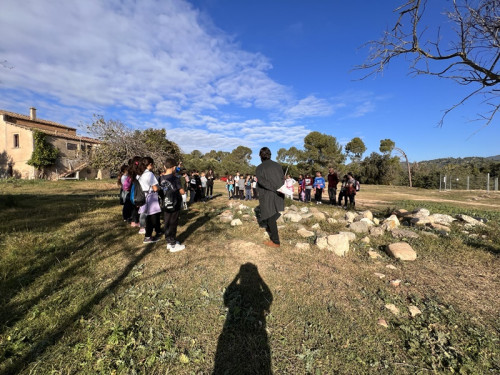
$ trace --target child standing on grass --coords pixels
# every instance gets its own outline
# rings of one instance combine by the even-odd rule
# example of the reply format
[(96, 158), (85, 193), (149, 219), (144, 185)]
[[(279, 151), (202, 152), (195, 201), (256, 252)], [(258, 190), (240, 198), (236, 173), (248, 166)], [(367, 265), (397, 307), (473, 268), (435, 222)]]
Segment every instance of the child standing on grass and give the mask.
[(316, 204), (322, 204), (322, 193), (325, 186), (325, 179), (322, 177), (321, 172), (317, 171), (316, 176), (314, 180), (313, 186), (315, 190), (315, 198)]
[(293, 200), (294, 186), (294, 184), (297, 182), (290, 176), (292, 175), (287, 175), (286, 177), (285, 184), (286, 188), (292, 193), (289, 195), (287, 194), (285, 197)]
[[(142, 172), (138, 180), (146, 196), (146, 203), (140, 208), (139, 213), (142, 213), (146, 215), (145, 237), (142, 243), (153, 243), (158, 241), (161, 233), (160, 215), (161, 209), (158, 200), (158, 188), (159, 190), (158, 182), (152, 171), (154, 167), (154, 160), (150, 157), (143, 157), (139, 171)], [(155, 230), (156, 236), (152, 236), (153, 230)]]
[[(142, 159), (143, 158), (139, 156), (135, 156), (129, 161), (128, 172), (131, 179), (131, 185), (139, 176), (139, 171)], [(132, 207), (131, 210), (131, 224), (130, 222), (131, 227), (139, 227), (140, 229), (139, 233), (144, 235), (145, 231), (145, 220), (143, 220), (143, 225), (141, 229), (139, 207), (133, 205), (131, 201), (130, 203)], [(130, 199), (130, 194), (129, 197)]]
[(303, 195), (305, 196), (306, 195), (301, 193), (304, 191), (302, 185), (303, 187), (303, 182), (304, 178), (302, 174), (299, 174), (298, 181), (297, 179), (298, 187), (298, 199), (303, 202), (305, 200), (303, 196)]
[(228, 192), (228, 197), (230, 200), (233, 196), (234, 192), (234, 181), (232, 175), (229, 175), (226, 182), (226, 188)]
[(252, 183), (253, 199), (258, 199), (257, 182), (257, 178), (254, 174), (252, 177)]
[(207, 179), (205, 173), (206, 172), (202, 172), (200, 176), (201, 186), (201, 199), (202, 201), (206, 201), (207, 195)]
[[(164, 204), (164, 208), (165, 237), (167, 244), (167, 249), (171, 252), (175, 252), (183, 250), (186, 247), (176, 241), (176, 235), (179, 217), (182, 201), (182, 197), (185, 193), (184, 189), (182, 188), (180, 180), (175, 174), (175, 167), (176, 163), (174, 159), (168, 157), (164, 164), (164, 173), (160, 178), (160, 184), (164, 197), (164, 202), (167, 196), (167, 195), (173, 197), (172, 206), (167, 208)], [(169, 191), (170, 189), (170, 193), (166, 193)]]
[(342, 198), (345, 201), (344, 208), (347, 208), (347, 191), (346, 193), (347, 185), (347, 175), (344, 175), (341, 182), (341, 186), (339, 195), (338, 200), (338, 205), (341, 206), (342, 206)]
[(311, 203), (311, 192), (313, 188), (313, 180), (309, 174), (306, 174), (306, 175), (303, 181), (303, 188), (305, 192), (305, 202), (309, 203), (310, 201)]
[(245, 191), (245, 199), (243, 200), (251, 200), (252, 198), (252, 180), (250, 175), (248, 173), (245, 178), (245, 183), (244, 187)]
[(131, 179), (128, 173), (128, 164), (123, 164), (120, 170), (120, 175), (118, 178), (118, 184), (120, 187), (120, 202), (123, 206), (122, 213), (122, 217), (124, 222), (129, 222), (129, 224), (131, 220), (132, 210), (133, 205), (130, 201), (130, 197), (129, 197), (131, 185)]
[(347, 197), (346, 196), (346, 204), (347, 202), (347, 198), (349, 199), (349, 207), (354, 210), (355, 206), (356, 185), (356, 181), (353, 176), (352, 172), (347, 173), (346, 193)]

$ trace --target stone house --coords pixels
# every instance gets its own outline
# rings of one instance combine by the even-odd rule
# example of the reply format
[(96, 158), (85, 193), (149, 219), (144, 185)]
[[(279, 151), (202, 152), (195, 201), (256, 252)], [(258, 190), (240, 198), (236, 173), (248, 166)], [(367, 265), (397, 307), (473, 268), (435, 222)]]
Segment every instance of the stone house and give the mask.
[(46, 134), (46, 140), (59, 150), (59, 156), (54, 166), (45, 170), (45, 176), (50, 179), (92, 179), (105, 177), (102, 171), (90, 168), (81, 156), (85, 153), (92, 152), (92, 148), (99, 146), (99, 140), (77, 135), (76, 129), (55, 122), (36, 118), (36, 108), (30, 108), (30, 116), (15, 113), (0, 109), (0, 177), (16, 177), (26, 179), (32, 179), (37, 177), (37, 169), (27, 164), (34, 149), (34, 140), (33, 133), (36, 129)]

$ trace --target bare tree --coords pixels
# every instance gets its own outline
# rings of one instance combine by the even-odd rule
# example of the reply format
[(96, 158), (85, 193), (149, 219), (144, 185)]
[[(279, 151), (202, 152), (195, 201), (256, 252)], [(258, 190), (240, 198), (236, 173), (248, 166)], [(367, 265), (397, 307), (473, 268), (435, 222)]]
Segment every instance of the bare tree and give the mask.
[(474, 96), (481, 95), (487, 108), (483, 113), (478, 114), (480, 120), (485, 121), (485, 125), (489, 125), (500, 108), (500, 89), (495, 88), (500, 82), (499, 62), (500, 58), (500, 0), (452, 0), (444, 14), (450, 21), (451, 29), (444, 33), (440, 26), (431, 27), (425, 22), (427, 0), (408, 0), (394, 11), (400, 15), (391, 31), (387, 30), (380, 40), (368, 42), (365, 46), (370, 46), (370, 52), (364, 64), (354, 67), (358, 69), (366, 69), (371, 70), (363, 79), (373, 74), (381, 73), (392, 60), (401, 56), (410, 60), (410, 72), (414, 75), (429, 75), (452, 80), (471, 89), (460, 101), (445, 111), (439, 125), (443, 123), (444, 119), (449, 112), (461, 105)]

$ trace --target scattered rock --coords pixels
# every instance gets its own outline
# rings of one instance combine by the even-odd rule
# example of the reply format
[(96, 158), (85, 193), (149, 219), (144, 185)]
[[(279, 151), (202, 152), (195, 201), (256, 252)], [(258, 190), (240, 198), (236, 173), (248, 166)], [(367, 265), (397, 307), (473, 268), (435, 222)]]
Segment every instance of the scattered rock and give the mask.
[(398, 308), (393, 304), (386, 304), (385, 307), (387, 309), (393, 313), (395, 315), (399, 315), (399, 308)]
[(288, 207), (289, 210), (297, 212), (298, 210), (297, 206), (293, 205), (292, 205)]
[(338, 221), (336, 219), (332, 218), (328, 218), (327, 221), (328, 223), (333, 224), (337, 223)]
[(385, 319), (380, 318), (379, 320), (378, 318), (377, 324), (384, 327), (384, 328), (388, 328), (388, 324)]
[(300, 210), (301, 213), (307, 213), (309, 212), (309, 208), (307, 207), (301, 207)]
[(315, 233), (304, 228), (302, 228), (297, 231), (297, 232), (301, 237), (306, 238), (315, 236)]
[(449, 226), (455, 220), (452, 216), (443, 214), (433, 214), (428, 217), (431, 218), (432, 222), (437, 224)]
[(301, 221), (302, 220), (302, 216), (300, 214), (293, 212), (288, 212), (282, 216), (285, 221), (289, 221), (294, 222), (296, 223)]
[(307, 213), (301, 214), (301, 217), (304, 219), (308, 219), (312, 217), (313, 217), (313, 213), (309, 213), (311, 212)]
[(319, 212), (314, 212), (312, 213), (314, 218), (317, 220), (321, 221), (325, 221), (326, 219), (326, 215), (322, 212), (317, 211)]
[(350, 223), (352, 223), (354, 220), (356, 216), (357, 215), (353, 212), (347, 211), (349, 212), (346, 212), (345, 216), (345, 220)]
[(369, 229), (369, 225), (365, 222), (361, 221), (357, 222), (354, 222), (349, 225), (349, 228), (353, 231), (357, 233), (368, 233)]
[(421, 235), (427, 235), (425, 236), (437, 238), (439, 236), (436, 234), (431, 232), (423, 231), (419, 233), (423, 234)]
[(340, 256), (344, 256), (349, 250), (349, 241), (347, 236), (338, 234), (336, 235), (331, 235), (327, 237), (328, 247), (329, 250), (334, 252), (336, 255)]
[(382, 258), (382, 257), (378, 252), (371, 250), (370, 251), (369, 249), (368, 254), (372, 260), (373, 259)]
[(372, 236), (377, 237), (384, 235), (385, 229), (381, 227), (371, 227), (369, 230), (369, 234)]
[(371, 243), (370, 242), (370, 238), (367, 236), (366, 236), (360, 240), (362, 241), (360, 242), (367, 244)]
[(429, 216), (425, 216), (423, 217), (415, 217), (410, 220), (410, 223), (415, 226), (424, 226), (432, 223), (432, 221)]
[(404, 260), (412, 261), (416, 259), (417, 255), (416, 253), (408, 243), (402, 242), (397, 242), (399, 243), (394, 243), (387, 246), (387, 251), (390, 256), (392, 256), (397, 259)]
[(380, 220), (377, 218), (373, 218), (372, 220), (374, 224), (378, 226), (380, 224)]
[(235, 219), (231, 221), (231, 226), (238, 226), (242, 225), (242, 221), (239, 219)]
[(407, 210), (403, 209), (399, 209), (395, 211), (394, 214), (395, 215), (399, 218), (399, 217), (403, 217), (408, 215), (410, 213)]
[(361, 212), (361, 215), (364, 217), (362, 218), (366, 218), (370, 220), (373, 220), (373, 213), (370, 211), (369, 210)]
[(391, 280), (390, 283), (391, 286), (395, 287), (399, 287), (401, 283), (401, 280), (399, 279), (394, 279), (396, 280)]
[(469, 225), (465, 227), (473, 227), (477, 225), (482, 226), (486, 225), (485, 224), (478, 220), (467, 215), (462, 214), (456, 215), (456, 217), (459, 220)]
[(226, 210), (222, 212), (219, 217), (219, 221), (222, 223), (231, 223), (232, 219), (233, 221), (233, 216), (232, 211), (228, 210)]
[(393, 266), (395, 265), (389, 264), (385, 266), (387, 267), (386, 268), (393, 270), (397, 270), (397, 267)]
[(405, 238), (409, 239), (414, 238), (419, 238), (419, 235), (411, 230), (407, 229), (394, 228), (391, 233), (394, 238)]
[(240, 204), (238, 207), (239, 210), (244, 210), (249, 208), (249, 207), (243, 204)]
[(301, 250), (310, 250), (310, 244), (308, 243), (298, 243), (294, 246), (298, 249)]
[(315, 242), (319, 249), (323, 250), (328, 248), (328, 240), (326, 236), (321, 236), (323, 237), (317, 237)]
[(311, 225), (311, 229), (317, 230), (321, 229), (320, 225), (321, 224), (318, 223), (314, 224), (312, 227)]
[(369, 227), (374, 226), (374, 224), (372, 220), (367, 218), (363, 218), (359, 221), (362, 222), (366, 223)]
[(399, 220), (396, 215), (391, 215), (383, 221), (382, 226), (385, 230), (391, 230), (400, 226), (400, 224)]
[(351, 232), (346, 232), (342, 231), (337, 234), (343, 235), (348, 237), (349, 241), (354, 241), (356, 240), (356, 236), (355, 234)]
[(428, 217), (430, 215), (430, 211), (428, 209), (422, 208), (421, 208), (414, 210), (412, 213), (414, 217)]
[(420, 314), (422, 314), (421, 310), (417, 307), (413, 305), (411, 305), (407, 307), (412, 317), (414, 317)]
[(385, 278), (385, 274), (379, 273), (378, 274), (377, 272), (373, 274), (380, 279), (381, 279)]

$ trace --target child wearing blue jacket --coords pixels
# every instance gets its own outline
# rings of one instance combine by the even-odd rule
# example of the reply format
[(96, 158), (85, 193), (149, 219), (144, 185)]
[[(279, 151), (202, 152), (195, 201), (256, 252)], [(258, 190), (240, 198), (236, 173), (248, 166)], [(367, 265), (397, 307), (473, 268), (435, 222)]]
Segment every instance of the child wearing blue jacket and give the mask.
[(318, 171), (314, 180), (313, 187), (315, 190), (315, 198), (316, 204), (322, 204), (322, 194), (323, 190), (325, 187), (325, 179), (322, 177), (321, 172)]

